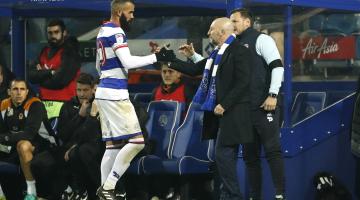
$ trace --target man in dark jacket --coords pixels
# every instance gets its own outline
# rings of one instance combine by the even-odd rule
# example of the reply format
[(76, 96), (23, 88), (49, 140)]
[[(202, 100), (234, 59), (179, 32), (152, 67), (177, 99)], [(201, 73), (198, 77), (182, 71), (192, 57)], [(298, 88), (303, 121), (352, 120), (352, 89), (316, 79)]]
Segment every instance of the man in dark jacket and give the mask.
[(242, 45), (235, 39), (234, 28), (231, 22), (228, 18), (217, 18), (211, 25), (208, 34), (211, 42), (217, 47), (210, 57), (195, 64), (186, 63), (179, 61), (174, 61), (169, 67), (183, 73), (191, 75), (199, 75), (203, 73), (203, 79), (199, 88), (192, 101), (202, 104), (202, 109), (205, 110), (204, 117), (204, 124), (203, 133), (211, 133), (204, 138), (214, 138), (217, 134), (216, 149), (216, 160), (218, 171), (223, 183), (220, 199), (235, 200), (243, 199), (240, 189), (237, 177), (237, 156), (239, 144), (248, 143), (252, 141), (251, 124), (249, 117), (250, 113), (250, 96), (249, 92), (250, 87), (251, 67), (248, 59), (250, 53), (248, 49)]
[(280, 136), (280, 121), (279, 123), (280, 110), (278, 100), (278, 96), (282, 81), (284, 70), (280, 55), (275, 42), (271, 37), (252, 28), (253, 20), (252, 14), (245, 8), (232, 10), (230, 18), (234, 24), (237, 37), (243, 45), (247, 46), (251, 53), (248, 59), (252, 61), (253, 74), (252, 72), (250, 93), (251, 97), (251, 117), (253, 126), (252, 131), (254, 135), (254, 142), (243, 146), (243, 154), (250, 185), (250, 195), (252, 200), (262, 200), (262, 175), (260, 155), (261, 153), (261, 146), (264, 147), (265, 155), (267, 161), (269, 165), (275, 190), (275, 200), (285, 200), (285, 186), (284, 163), (281, 149)]
[(48, 114), (48, 118), (58, 117), (63, 102), (71, 99), (75, 95), (76, 85), (76, 79), (78, 75), (81, 64), (80, 57), (78, 50), (78, 43), (76, 38), (68, 37), (65, 25), (62, 20), (57, 19), (49, 22), (47, 27), (48, 41), (49, 45), (43, 48), (36, 63), (31, 68), (29, 71), (29, 78), (31, 83), (40, 85), (40, 97), (44, 103)]
[(101, 180), (100, 169), (100, 164), (104, 149), (104, 145), (101, 139), (101, 132), (100, 123), (98, 117), (98, 110), (96, 104), (93, 102), (95, 89), (94, 88), (94, 78), (88, 74), (82, 73), (77, 80), (77, 84), (76, 91), (77, 95), (69, 101), (65, 102), (61, 110), (59, 119), (58, 130), (58, 134), (62, 141), (67, 141), (64, 147), (66, 151), (64, 155), (64, 161), (69, 162), (72, 169), (72, 174), (75, 179), (73, 185), (74, 189), (78, 194), (82, 194), (87, 190), (90, 199), (96, 199), (95, 191), (100, 185)]
[[(70, 184), (72, 191), (67, 190), (64, 194), (64, 200), (66, 196), (73, 196), (77, 199), (85, 198), (87, 195), (89, 199), (95, 199), (96, 188), (100, 187), (100, 163), (104, 148), (103, 142), (101, 140), (101, 131), (97, 108), (93, 102), (95, 89), (94, 86), (94, 78), (88, 74), (82, 73), (77, 80), (77, 84), (76, 91), (77, 95), (70, 100), (64, 103), (61, 109), (58, 126), (58, 135), (60, 146), (49, 153), (45, 152), (32, 162), (32, 168), (38, 172), (49, 168), (44, 166), (49, 166), (49, 162), (54, 163), (49, 167), (52, 169), (57, 168), (59, 176), (55, 177), (54, 186), (61, 189), (53, 188), (57, 196), (64, 186)], [(59, 197), (53, 197), (54, 199)], [(46, 171), (51, 172), (51, 170)]]
[[(46, 113), (44, 106), (38, 98), (34, 97), (29, 97), (28, 94), (29, 90), (25, 81), (20, 79), (16, 79), (11, 82), (9, 92), (10, 98), (4, 99), (1, 103), (0, 130), (0, 160), (6, 162), (18, 164), (20, 160), (20, 165), (26, 181), (27, 187), (27, 194), (24, 200), (29, 200), (36, 199), (37, 194), (35, 184), (35, 180), (30, 168), (30, 163), (36, 153), (49, 146), (49, 142), (40, 136), (40, 132), (49, 135), (50, 128), (46, 129), (49, 125)], [(3, 185), (4, 180), (1, 180)]]

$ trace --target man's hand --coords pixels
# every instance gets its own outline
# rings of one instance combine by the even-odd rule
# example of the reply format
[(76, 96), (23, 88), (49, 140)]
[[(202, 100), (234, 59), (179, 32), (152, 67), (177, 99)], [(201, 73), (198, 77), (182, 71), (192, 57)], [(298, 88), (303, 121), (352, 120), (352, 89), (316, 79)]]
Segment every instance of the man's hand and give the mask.
[(152, 53), (156, 53), (160, 51), (160, 47), (159, 47), (158, 43), (151, 41), (150, 40), (149, 45), (151, 49), (150, 52)]
[(214, 109), (215, 116), (216, 115), (223, 116), (223, 114), (225, 111), (225, 110), (219, 103)]
[(88, 100), (84, 100), (81, 105), (80, 109), (79, 110), (79, 115), (82, 117), (86, 117), (87, 108), (89, 107), (90, 103), (89, 104)]
[(264, 102), (260, 107), (267, 111), (271, 111), (275, 110), (277, 102), (277, 98), (269, 96), (268, 96), (266, 100)]
[(195, 51), (193, 45), (193, 43), (189, 43), (191, 44), (184, 44), (179, 47), (178, 52), (182, 54), (183, 55), (188, 58), (194, 55)]
[(71, 151), (75, 146), (76, 148), (76, 144), (71, 147), (65, 152), (64, 159), (66, 162), (69, 160), (69, 155)]
[(164, 47), (162, 48), (161, 48), (159, 52), (155, 53), (157, 60), (158, 61), (162, 61), (169, 62), (173, 61), (176, 57), (176, 55), (175, 55), (173, 50), (168, 50), (168, 49)]

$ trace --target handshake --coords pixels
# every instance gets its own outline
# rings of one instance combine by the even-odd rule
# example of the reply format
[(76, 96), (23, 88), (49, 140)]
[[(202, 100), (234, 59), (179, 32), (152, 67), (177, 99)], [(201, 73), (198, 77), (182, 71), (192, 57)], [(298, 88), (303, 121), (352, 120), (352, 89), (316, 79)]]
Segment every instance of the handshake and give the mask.
[(176, 56), (173, 50), (167, 49), (166, 47), (162, 47), (159, 52), (155, 53), (158, 63), (160, 61), (169, 62), (173, 61), (176, 57)]

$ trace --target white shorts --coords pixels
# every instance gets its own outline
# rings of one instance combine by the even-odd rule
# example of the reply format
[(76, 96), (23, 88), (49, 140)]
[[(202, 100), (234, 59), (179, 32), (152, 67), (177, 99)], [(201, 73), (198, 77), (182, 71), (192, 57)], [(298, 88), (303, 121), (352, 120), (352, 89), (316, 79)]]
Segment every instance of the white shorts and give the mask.
[(126, 139), (142, 134), (138, 119), (134, 108), (130, 100), (122, 100), (116, 101), (96, 99), (95, 100), (99, 110), (103, 141), (110, 141)]

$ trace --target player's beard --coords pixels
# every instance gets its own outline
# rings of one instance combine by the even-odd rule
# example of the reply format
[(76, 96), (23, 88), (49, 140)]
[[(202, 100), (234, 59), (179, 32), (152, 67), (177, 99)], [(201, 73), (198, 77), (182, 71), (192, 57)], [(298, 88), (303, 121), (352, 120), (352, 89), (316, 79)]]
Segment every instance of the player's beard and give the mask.
[(131, 30), (131, 27), (130, 27), (132, 20), (130, 20), (128, 21), (124, 15), (125, 14), (121, 14), (120, 18), (119, 19), (120, 24), (122, 29), (127, 32)]
[(63, 37), (59, 40), (55, 38), (52, 38), (48, 39), (48, 43), (51, 47), (56, 48), (54, 47), (59, 47), (61, 45), (64, 38)]

